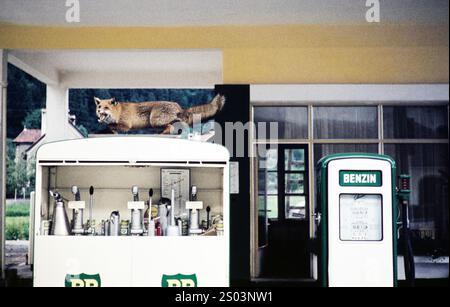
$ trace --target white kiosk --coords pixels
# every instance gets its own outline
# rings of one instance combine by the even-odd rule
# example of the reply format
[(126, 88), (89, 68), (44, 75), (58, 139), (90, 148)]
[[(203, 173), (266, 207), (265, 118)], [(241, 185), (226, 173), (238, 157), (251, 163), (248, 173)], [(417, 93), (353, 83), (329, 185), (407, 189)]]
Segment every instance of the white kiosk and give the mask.
[(319, 256), (319, 266), (320, 278), (324, 286), (338, 287), (343, 286), (379, 286), (386, 287), (395, 286), (397, 281), (396, 222), (395, 162), (389, 157), (381, 155), (357, 154), (338, 154), (323, 158), (318, 165), (318, 213), (321, 217), (318, 231), (321, 244)]
[[(42, 146), (37, 153), (36, 194), (34, 209), (34, 285), (54, 287), (125, 286), (173, 286), (228, 287), (229, 281), (229, 154), (226, 148), (218, 145), (170, 138), (128, 136), (120, 137), (94, 138), (51, 143)], [(210, 220), (210, 227), (199, 235), (189, 236), (184, 232), (185, 222), (180, 218), (178, 225), (181, 231), (175, 236), (158, 236), (158, 229), (152, 230), (151, 235), (131, 235), (129, 221), (135, 223), (139, 216), (128, 209), (128, 203), (140, 197), (140, 201), (148, 201), (153, 194), (153, 207), (156, 221), (170, 222), (167, 200), (171, 195), (161, 195), (167, 190), (174, 195), (171, 209), (176, 216), (189, 220), (189, 211), (184, 207), (189, 198), (186, 194), (191, 186), (196, 186), (197, 198), (210, 210), (199, 210), (199, 221)], [(55, 195), (63, 202), (68, 218), (72, 220), (72, 210), (68, 210), (68, 202), (74, 200), (74, 185), (79, 189), (79, 199), (84, 202), (84, 222), (90, 218), (94, 221), (82, 236), (72, 231), (69, 235), (51, 235), (49, 228), (54, 221)], [(120, 221), (120, 236), (111, 236), (105, 227), (119, 227), (108, 224)], [(58, 214), (64, 216), (59, 208)], [(161, 198), (160, 206), (156, 206)]]

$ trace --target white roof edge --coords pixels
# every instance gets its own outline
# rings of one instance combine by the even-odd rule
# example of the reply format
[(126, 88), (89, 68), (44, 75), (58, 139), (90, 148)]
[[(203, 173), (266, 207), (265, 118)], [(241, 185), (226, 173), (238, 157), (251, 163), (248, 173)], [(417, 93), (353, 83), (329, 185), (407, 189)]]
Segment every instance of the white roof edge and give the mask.
[(145, 161), (169, 162), (174, 161), (199, 162), (228, 162), (230, 157), (228, 150), (224, 147), (216, 144), (178, 139), (158, 137), (140, 136), (119, 136), (115, 137), (111, 137), (89, 138), (54, 142), (45, 144), (40, 147), (37, 152), (37, 161), (63, 161), (67, 160), (76, 161), (88, 161), (92, 162), (99, 161), (105, 162), (112, 161), (126, 161), (130, 162)]
[(14, 53), (14, 51), (10, 51), (8, 54), (8, 62), (25, 72), (29, 74), (45, 84), (49, 84), (54, 85), (59, 84), (59, 75), (57, 71), (49, 66), (44, 64), (38, 60), (29, 58), (25, 59), (17, 57)]

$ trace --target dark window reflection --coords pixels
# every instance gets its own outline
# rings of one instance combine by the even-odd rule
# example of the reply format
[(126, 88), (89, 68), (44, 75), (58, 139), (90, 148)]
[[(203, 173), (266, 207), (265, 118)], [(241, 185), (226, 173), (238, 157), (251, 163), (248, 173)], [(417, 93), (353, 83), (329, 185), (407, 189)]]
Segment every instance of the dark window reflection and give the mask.
[(398, 138), (407, 138), (411, 139), (428, 138), (448, 138), (448, 106), (429, 106), (425, 107), (419, 106), (410, 106), (406, 107), (402, 106), (386, 106), (383, 108), (384, 126), (384, 137), (389, 139)]
[[(308, 111), (307, 107), (283, 107), (254, 107), (254, 119), (257, 130), (257, 138), (262, 139), (269, 139), (269, 123), (274, 122), (278, 124), (278, 139), (308, 139)], [(263, 129), (258, 128), (260, 125), (265, 128), (265, 134)]]
[(332, 154), (345, 153), (374, 153), (374, 154), (378, 153), (378, 144), (316, 144), (314, 147), (314, 154), (315, 166), (321, 158)]
[(449, 233), (448, 164), (448, 144), (391, 144), (385, 146), (385, 152), (394, 158), (397, 163), (398, 173), (411, 174), (411, 204), (410, 209), (411, 228), (413, 231), (413, 246), (414, 252), (420, 255), (431, 255), (438, 256), (444, 254), (448, 255)]
[(378, 122), (377, 107), (315, 107), (313, 112), (314, 122), (314, 138), (317, 139), (364, 139), (369, 138), (374, 139), (378, 139)]

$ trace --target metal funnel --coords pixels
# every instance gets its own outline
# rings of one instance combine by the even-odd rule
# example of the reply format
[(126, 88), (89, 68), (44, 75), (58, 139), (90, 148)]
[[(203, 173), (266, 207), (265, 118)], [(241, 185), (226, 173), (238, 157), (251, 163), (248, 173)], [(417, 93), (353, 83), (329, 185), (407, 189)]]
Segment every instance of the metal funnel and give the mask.
[(52, 226), (51, 228), (50, 235), (59, 236), (70, 236), (70, 225), (68, 217), (65, 208), (63, 200), (60, 194), (56, 192), (50, 192), (51, 196), (55, 197), (55, 204), (53, 214)]

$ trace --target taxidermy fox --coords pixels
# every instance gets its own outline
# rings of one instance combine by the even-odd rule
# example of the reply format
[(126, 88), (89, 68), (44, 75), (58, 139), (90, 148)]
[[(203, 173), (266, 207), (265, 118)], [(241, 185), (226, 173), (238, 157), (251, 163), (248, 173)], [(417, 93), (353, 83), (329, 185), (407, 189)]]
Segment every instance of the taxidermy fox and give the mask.
[(206, 104), (184, 109), (176, 102), (162, 101), (135, 103), (116, 102), (115, 98), (109, 99), (101, 99), (94, 97), (96, 105), (96, 112), (99, 123), (107, 124), (113, 133), (126, 132), (137, 129), (154, 128), (163, 128), (163, 134), (169, 134), (174, 132), (174, 123), (178, 122), (187, 123), (190, 127), (193, 123), (194, 115), (199, 115), (202, 121), (210, 119), (223, 109), (225, 102), (225, 97), (222, 95), (217, 95), (212, 101)]

